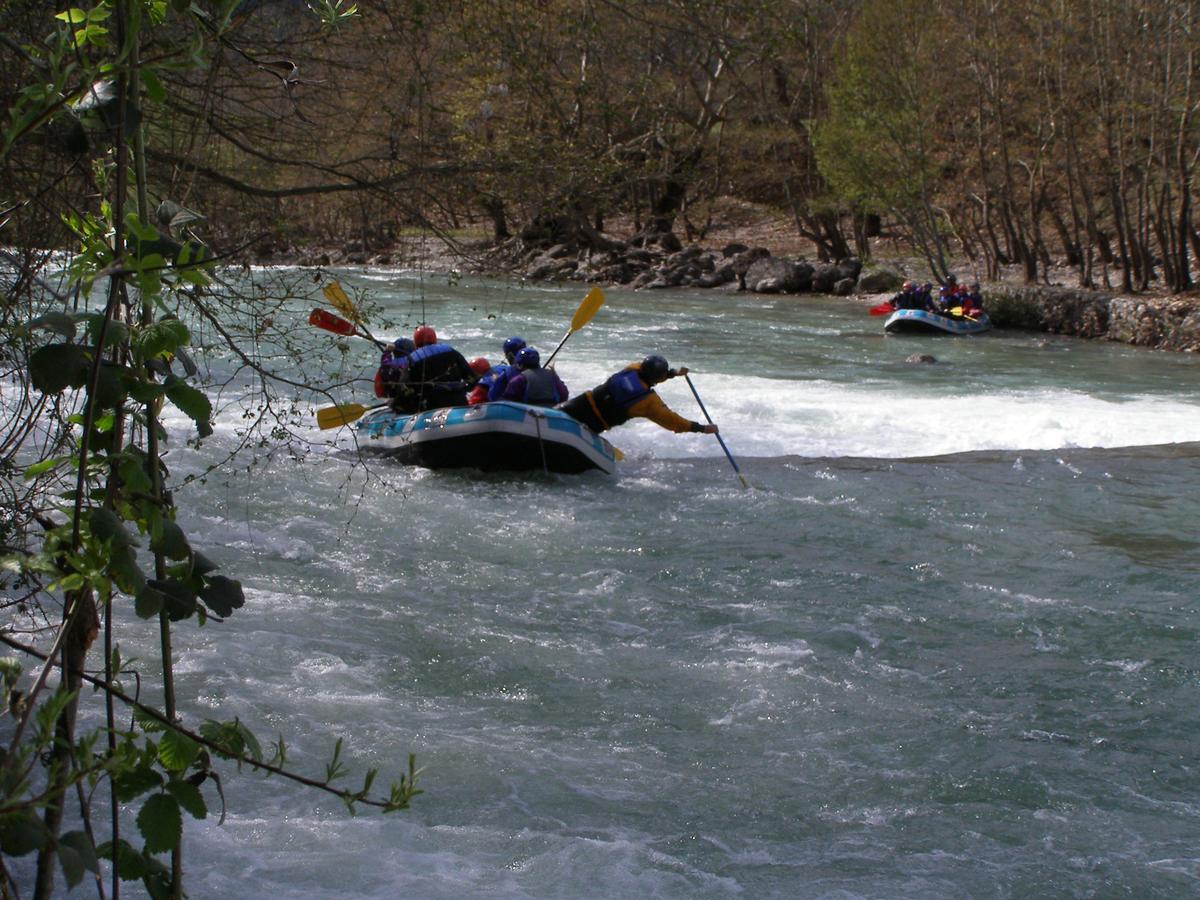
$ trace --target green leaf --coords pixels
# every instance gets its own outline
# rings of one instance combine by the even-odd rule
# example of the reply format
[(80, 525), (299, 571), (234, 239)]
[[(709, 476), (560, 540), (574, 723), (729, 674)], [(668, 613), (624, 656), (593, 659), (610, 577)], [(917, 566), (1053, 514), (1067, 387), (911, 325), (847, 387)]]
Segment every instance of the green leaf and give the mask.
[(166, 390), (164, 386), (155, 382), (148, 381), (140, 378), (130, 380), (127, 387), (130, 397), (141, 403), (150, 403), (165, 395)]
[(186, 346), (190, 338), (187, 328), (180, 320), (172, 318), (165, 318), (157, 321), (138, 332), (132, 342), (138, 361), (144, 363), (157, 356), (169, 356), (181, 347)]
[(161, 787), (163, 783), (162, 775), (147, 765), (139, 768), (123, 771), (114, 778), (118, 799), (122, 802), (128, 802), (147, 792)]
[(209, 425), (212, 413), (211, 403), (203, 392), (172, 375), (167, 377), (165, 383), (167, 396), (173, 404), (186, 414), (199, 426)]
[(143, 460), (137, 457), (125, 455), (121, 460), (118, 466), (118, 473), (124, 486), (129, 492), (149, 495), (153, 489), (153, 484), (145, 469)]
[(121, 367), (107, 364), (103, 364), (97, 382), (95, 398), (97, 407), (103, 409), (115, 409), (122, 405), (126, 397), (124, 371)]
[(68, 341), (72, 341), (76, 334), (75, 320), (69, 314), (61, 312), (49, 312), (35, 318), (29, 324), (30, 329), (44, 328), (60, 335)]
[(150, 853), (168, 852), (178, 846), (182, 835), (182, 817), (178, 802), (169, 794), (162, 793), (153, 795), (146, 800), (138, 814), (136, 820), (139, 832), (145, 840), (145, 850)]
[(203, 576), (215, 570), (219, 567), (201, 552), (197, 551), (193, 555), (193, 574)]
[(59, 393), (68, 387), (81, 388), (86, 384), (90, 366), (91, 356), (84, 347), (72, 343), (46, 345), (33, 353), (29, 361), (30, 376), (34, 387), (44, 393)]
[(92, 534), (102, 541), (109, 541), (113, 547), (126, 547), (137, 546), (137, 541), (129, 532), (120, 518), (109, 509), (101, 507), (95, 507), (88, 514), (88, 521)]
[(55, 19), (61, 21), (74, 25), (82, 24), (88, 20), (88, 15), (86, 11), (79, 8), (72, 8), (64, 12), (55, 15)]
[(207, 806), (198, 787), (186, 781), (170, 781), (167, 786), (167, 791), (176, 799), (180, 806), (194, 818), (204, 820), (207, 816)]
[(166, 96), (166, 92), (156, 74), (153, 70), (142, 68), (139, 73), (142, 81), (143, 86), (149, 99), (154, 102), (162, 102)]
[(200, 747), (196, 742), (189, 737), (173, 730), (167, 730), (159, 742), (158, 749), (159, 760), (166, 769), (173, 772), (183, 772), (191, 765), (199, 751)]
[(91, 509), (88, 515), (88, 521), (92, 534), (103, 541), (109, 541), (113, 547), (129, 547), (138, 545), (136, 538), (132, 536), (126, 528), (124, 522), (112, 511), (102, 506)]
[[(182, 206), (174, 201), (168, 199), (161, 202), (155, 214), (157, 221), (161, 226), (174, 232), (189, 224), (206, 221), (206, 216)], [(185, 245), (177, 259), (185, 263), (191, 259), (195, 249), (193, 246)]]
[(204, 603), (214, 614), (223, 618), (231, 615), (234, 610), (242, 607), (245, 602), (244, 592), (240, 582), (220, 575), (210, 575), (205, 578), (206, 583), (200, 592), (200, 598)]
[(122, 344), (129, 338), (129, 328), (122, 322), (110, 319), (105, 327), (106, 316), (102, 313), (83, 313), (76, 315), (76, 320), (85, 324), (87, 339), (90, 344), (95, 345), (103, 329), (104, 335), (104, 350)]
[(32, 479), (62, 464), (68, 460), (64, 457), (57, 457), (44, 460), (26, 468), (23, 474), (25, 479)]
[(135, 707), (133, 711), (133, 717), (135, 721), (142, 730), (148, 733), (156, 733), (166, 731), (168, 726), (160, 719), (156, 717), (149, 712), (140, 708)]
[(183, 530), (176, 522), (168, 519), (163, 519), (158, 539), (151, 542), (151, 549), (156, 552), (160, 552), (170, 559), (177, 560), (187, 559), (190, 553), (189, 543)]
[(193, 590), (185, 584), (174, 579), (150, 579), (138, 593), (135, 599), (135, 611), (141, 618), (149, 618), (164, 610), (171, 621), (180, 621), (194, 614), (196, 610), (196, 596)]
[(109, 573), (119, 590), (128, 595), (135, 596), (142, 590), (146, 583), (145, 575), (137, 564), (136, 555), (132, 548), (113, 549), (111, 554), (108, 567)]
[(95, 852), (87, 835), (81, 831), (73, 831), (62, 835), (59, 839), (58, 856), (68, 887), (74, 887), (82, 881), (86, 872), (99, 873), (99, 865)]
[(78, 591), (83, 587), (85, 582), (83, 576), (77, 572), (63, 577), (56, 582), (56, 587), (63, 591)]
[(46, 845), (50, 838), (50, 834), (40, 818), (32, 812), (19, 812), (0, 817), (0, 849), (4, 854), (19, 857), (41, 849)]
[[(144, 855), (125, 840), (120, 838), (117, 845), (116, 855), (120, 870), (121, 880), (137, 880), (142, 878), (149, 872), (148, 860)], [(110, 860), (114, 859), (113, 846), (111, 842), (104, 842), (96, 848), (97, 855), (101, 858)]]

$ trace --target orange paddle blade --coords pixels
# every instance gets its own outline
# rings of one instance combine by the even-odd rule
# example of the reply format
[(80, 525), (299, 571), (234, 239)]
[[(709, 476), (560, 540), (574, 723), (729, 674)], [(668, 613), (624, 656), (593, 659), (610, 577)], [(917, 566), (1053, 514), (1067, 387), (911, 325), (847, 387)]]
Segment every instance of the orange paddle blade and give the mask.
[(311, 311), (308, 321), (310, 325), (341, 335), (355, 335), (355, 328), (354, 324), (325, 310), (316, 308)]

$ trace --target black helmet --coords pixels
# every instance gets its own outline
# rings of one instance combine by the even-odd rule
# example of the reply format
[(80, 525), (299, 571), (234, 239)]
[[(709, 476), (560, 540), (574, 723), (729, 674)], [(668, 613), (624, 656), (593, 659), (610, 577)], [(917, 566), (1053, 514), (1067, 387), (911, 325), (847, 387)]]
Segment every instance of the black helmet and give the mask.
[(665, 380), (668, 376), (670, 371), (669, 366), (665, 358), (659, 355), (649, 355), (643, 359), (639, 367), (639, 374), (643, 380), (650, 384), (654, 384)]

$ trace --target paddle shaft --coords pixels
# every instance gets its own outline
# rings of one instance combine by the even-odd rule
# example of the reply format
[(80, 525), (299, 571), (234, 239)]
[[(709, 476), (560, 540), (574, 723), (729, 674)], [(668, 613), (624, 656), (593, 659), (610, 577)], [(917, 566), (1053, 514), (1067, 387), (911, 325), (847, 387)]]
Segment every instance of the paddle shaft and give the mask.
[(548, 359), (542, 364), (543, 368), (548, 367), (569, 338), (574, 333), (574, 329), (568, 331), (564, 338), (559, 343)]
[[(738, 464), (725, 443), (719, 432), (713, 433), (744, 487), (749, 488), (750, 486), (748, 482), (742, 473)], [(704, 416), (710, 424), (715, 424), (702, 401), (689, 375), (684, 375), (685, 379), (699, 406)]]
[(593, 287), (587, 293), (574, 314), (569, 330), (549, 357), (542, 365), (547, 368), (572, 334), (585, 326), (603, 304), (605, 299), (603, 292), (597, 287)]

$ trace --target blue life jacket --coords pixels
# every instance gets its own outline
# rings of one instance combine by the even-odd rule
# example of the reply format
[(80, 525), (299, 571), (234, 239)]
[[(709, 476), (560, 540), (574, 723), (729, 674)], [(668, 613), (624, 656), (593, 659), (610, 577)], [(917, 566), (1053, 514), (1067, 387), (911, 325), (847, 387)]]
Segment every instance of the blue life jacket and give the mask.
[(494, 401), (501, 399), (508, 383), (519, 371), (515, 365), (505, 364), (498, 364), (484, 377), (491, 380), (488, 383), (488, 401)]
[(653, 392), (640, 378), (637, 369), (626, 369), (613, 375), (602, 385), (592, 391), (592, 398), (604, 422), (610, 427), (624, 423), (631, 418), (629, 408)]
[(434, 357), (450, 352), (455, 352), (454, 348), (447, 344), (439, 343), (429, 344), (419, 348), (412, 353), (408, 358), (410, 367), (414, 367)]

